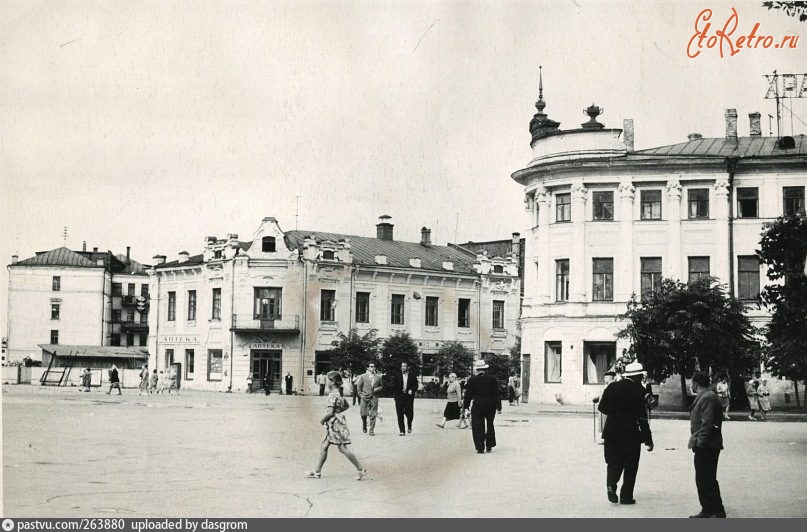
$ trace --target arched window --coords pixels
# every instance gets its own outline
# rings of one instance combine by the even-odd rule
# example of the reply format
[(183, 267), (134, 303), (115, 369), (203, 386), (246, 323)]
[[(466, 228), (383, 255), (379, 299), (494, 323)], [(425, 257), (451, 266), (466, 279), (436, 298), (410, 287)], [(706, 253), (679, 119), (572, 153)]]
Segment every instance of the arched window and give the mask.
[(267, 236), (262, 238), (262, 252), (276, 252), (276, 238), (271, 236)]
[(323, 251), (323, 252), (322, 256), (323, 260), (335, 260), (335, 255), (334, 251), (328, 250), (327, 251)]
[(494, 265), (493, 269), (493, 273), (496, 274), (503, 274), (504, 272), (503, 266), (499, 265)]

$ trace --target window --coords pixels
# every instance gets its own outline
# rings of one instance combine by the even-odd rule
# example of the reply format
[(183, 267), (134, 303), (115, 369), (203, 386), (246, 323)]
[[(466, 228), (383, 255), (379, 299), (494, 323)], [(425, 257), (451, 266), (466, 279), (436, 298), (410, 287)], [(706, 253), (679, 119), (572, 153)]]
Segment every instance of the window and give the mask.
[(688, 282), (691, 283), (702, 278), (706, 278), (710, 276), (710, 257), (688, 257)]
[(143, 334), (142, 333), (139, 337), (139, 346), (147, 346), (147, 335)]
[(196, 290), (188, 290), (188, 306), (187, 311), (188, 309), (187, 321), (196, 321), (196, 305), (197, 307)]
[(167, 321), (175, 321), (176, 317), (176, 293), (173, 291), (168, 291), (168, 304)]
[(569, 260), (567, 259), (556, 260), (556, 301), (560, 302), (563, 301), (568, 301), (569, 297)]
[(613, 259), (609, 258), (595, 258), (593, 261), (593, 301), (613, 301)]
[(223, 376), (223, 358), (221, 349), (210, 349), (208, 352), (208, 381), (221, 381)]
[(571, 220), (571, 195), (568, 193), (564, 194), (556, 194), (556, 222), (567, 222)]
[(259, 287), (254, 289), (255, 298), (254, 301), (254, 319), (269, 320), (281, 319), (282, 288)]
[(130, 323), (133, 323), (134, 321), (134, 314), (135, 314), (134, 310), (128, 310), (127, 313), (127, 317), (126, 321)]
[(335, 255), (334, 251), (330, 250), (323, 251), (322, 258), (324, 260), (335, 260)]
[(216, 320), (221, 320), (221, 306), (222, 302), (221, 293), (221, 288), (212, 288), (212, 310), (211, 319)]
[(708, 219), (709, 215), (709, 193), (708, 189), (688, 189), (688, 219)]
[(750, 187), (746, 188), (737, 188), (737, 200), (738, 218), (754, 218), (758, 217), (758, 188), (754, 187)]
[(643, 297), (655, 291), (660, 285), (662, 274), (662, 258), (641, 258), (641, 293)]
[(129, 347), (133, 346), (134, 344), (134, 334), (130, 333), (127, 333), (126, 338), (126, 346)]
[(51, 303), (51, 319), (54, 320), (59, 320), (60, 318), (60, 303)]
[(52, 281), (52, 291), (60, 291), (61, 283), (61, 277), (59, 276), (53, 276)]
[(119, 309), (113, 309), (112, 312), (112, 323), (120, 323), (122, 320), (122, 315), (121, 317), (122, 311)]
[(599, 384), (603, 383), (604, 375), (614, 364), (616, 357), (616, 346), (615, 342), (584, 342), (584, 367), (583, 384)]
[(740, 256), (738, 259), (738, 297), (742, 300), (752, 300), (757, 298), (760, 290), (759, 269), (759, 259), (755, 256)]
[(136, 287), (135, 283), (128, 283), (127, 286), (127, 294), (130, 296), (135, 296), (136, 294)]
[(141, 287), (141, 296), (147, 299), (149, 295), (149, 285), (147, 284), (142, 284)]
[(57, 330), (51, 330), (50, 333), (50, 344), (51, 344), (55, 345), (59, 343), (59, 331)]
[(275, 237), (270, 236), (266, 236), (262, 238), (262, 252), (276, 252), (276, 241)]
[(458, 301), (458, 328), (470, 328), (470, 299), (466, 299), (460, 298)]
[(111, 337), (110, 342), (112, 346), (120, 346), (120, 343), (121, 339), (120, 334), (116, 333), (115, 333), (111, 335)]
[(222, 250), (217, 250), (215, 251), (214, 252), (214, 259), (222, 259), (223, 255), (223, 254)]
[(166, 367), (168, 367), (172, 365), (174, 361), (174, 349), (166, 349), (165, 352), (165, 361)]
[(662, 209), (661, 190), (641, 190), (640, 194), (641, 220), (661, 220), (662, 216)]
[(118, 296), (122, 296), (122, 284), (120, 283), (112, 283), (112, 295), (113, 297)]
[(335, 290), (321, 290), (320, 317), (320, 321), (335, 321), (335, 309), (336, 303), (335, 294)]
[(438, 326), (438, 307), (439, 297), (426, 297), (426, 306), (425, 325), (434, 327)]
[(148, 312), (144, 311), (142, 313), (141, 311), (139, 317), (141, 325), (142, 324), (147, 324), (148, 322)]
[(545, 383), (561, 383), (562, 367), (562, 342), (545, 342)]
[(493, 300), (492, 305), (492, 327), (495, 329), (504, 329), (504, 301), (498, 300)]
[(370, 293), (366, 292), (357, 292), (356, 297), (355, 318), (357, 323), (369, 323), (369, 311)]
[(193, 349), (185, 349), (185, 378), (188, 380), (193, 380), (194, 376), (195, 353)]
[(594, 191), (592, 195), (593, 199), (593, 216), (594, 220), (613, 220), (614, 208), (613, 191)]
[(493, 273), (496, 274), (503, 274), (504, 272), (504, 267), (501, 265), (495, 265), (493, 268)]
[(404, 325), (404, 304), (405, 299), (403, 295), (393, 294), (391, 298), (391, 324)]
[(783, 211), (785, 216), (797, 215), (798, 214), (805, 215), (805, 187), (783, 187)]

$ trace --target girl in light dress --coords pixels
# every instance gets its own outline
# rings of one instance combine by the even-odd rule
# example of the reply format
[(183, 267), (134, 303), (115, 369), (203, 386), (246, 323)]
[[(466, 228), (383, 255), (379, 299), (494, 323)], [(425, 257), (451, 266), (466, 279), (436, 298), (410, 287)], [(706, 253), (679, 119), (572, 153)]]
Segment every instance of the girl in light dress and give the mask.
[(730, 420), (729, 414), (730, 402), (730, 390), (728, 377), (724, 374), (720, 379), (716, 386), (716, 392), (722, 407), (724, 410), (724, 420)]
[(351, 442), (350, 435), (344, 413), (349, 407), (348, 401), (344, 399), (341, 386), (343, 382), (340, 373), (331, 370), (327, 375), (329, 394), (327, 400), (327, 412), (320, 422), (326, 429), (326, 435), (321, 446), (315, 469), (306, 473), (306, 478), (321, 479), (321, 470), (326, 459), (330, 445), (336, 445), (340, 451), (357, 468), (356, 480), (362, 480), (368, 473), (348, 446)]
[(444, 428), (447, 421), (454, 420), (459, 420), (458, 428), (467, 428), (467, 422), (461, 410), (462, 400), (462, 389), (457, 379), (457, 374), (452, 372), (449, 376), (449, 383), (447, 389), (447, 403), (443, 415), (442, 423), (437, 423), (437, 427)]
[(770, 393), (767, 384), (767, 380), (762, 380), (761, 383), (757, 389), (757, 395), (759, 406), (759, 410), (763, 421), (767, 420), (766, 419), (766, 413), (771, 410), (769, 398)]

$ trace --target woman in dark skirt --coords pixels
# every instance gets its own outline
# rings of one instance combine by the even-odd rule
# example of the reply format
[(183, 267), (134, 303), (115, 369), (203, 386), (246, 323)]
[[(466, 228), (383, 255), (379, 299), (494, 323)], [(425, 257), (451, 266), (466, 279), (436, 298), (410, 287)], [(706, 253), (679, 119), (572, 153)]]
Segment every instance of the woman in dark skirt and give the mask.
[(437, 427), (444, 428), (446, 422), (450, 420), (461, 420), (457, 427), (462, 428), (465, 421), (462, 417), (461, 413), (462, 395), (462, 389), (455, 373), (452, 372), (449, 376), (449, 383), (447, 389), (447, 403), (443, 415), (442, 423), (437, 423)]

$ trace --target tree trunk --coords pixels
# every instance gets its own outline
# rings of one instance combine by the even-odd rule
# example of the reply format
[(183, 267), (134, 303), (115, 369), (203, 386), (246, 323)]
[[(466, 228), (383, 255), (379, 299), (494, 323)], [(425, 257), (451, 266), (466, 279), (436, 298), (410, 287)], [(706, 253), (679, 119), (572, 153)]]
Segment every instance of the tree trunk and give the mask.
[(686, 378), (684, 374), (683, 369), (680, 373), (681, 385), (682, 399), (682, 411), (688, 411), (688, 398), (686, 382)]
[(794, 387), (794, 392), (796, 404), (797, 409), (801, 408), (799, 394), (798, 386), (798, 382), (799, 381), (795, 380), (793, 381)]

